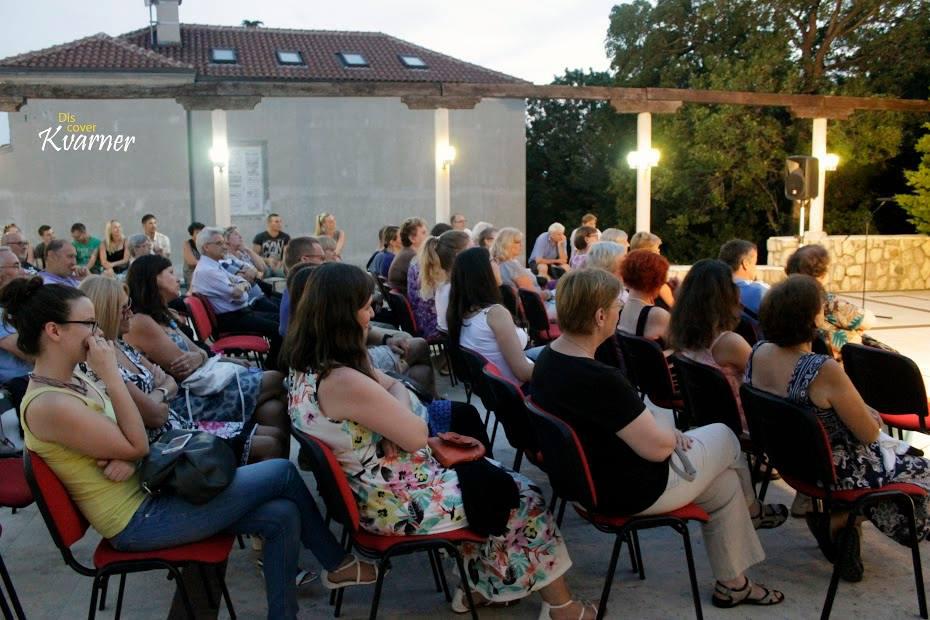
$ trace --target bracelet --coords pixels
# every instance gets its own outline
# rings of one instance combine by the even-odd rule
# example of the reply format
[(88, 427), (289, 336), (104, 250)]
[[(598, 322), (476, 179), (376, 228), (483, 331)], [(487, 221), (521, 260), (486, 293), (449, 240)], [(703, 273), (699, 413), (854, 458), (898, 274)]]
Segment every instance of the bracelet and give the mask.
[(385, 334), (382, 338), (381, 344), (383, 346), (387, 345), (388, 340), (393, 337), (393, 334)]
[(158, 387), (153, 391), (158, 391), (162, 392), (163, 396), (162, 402), (167, 402), (168, 400), (168, 392), (167, 388), (162, 387)]

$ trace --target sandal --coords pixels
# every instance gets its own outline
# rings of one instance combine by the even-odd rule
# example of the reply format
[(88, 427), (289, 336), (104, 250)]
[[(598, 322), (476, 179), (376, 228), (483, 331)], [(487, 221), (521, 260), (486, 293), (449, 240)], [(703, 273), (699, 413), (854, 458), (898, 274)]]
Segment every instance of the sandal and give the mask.
[(581, 611), (577, 620), (583, 620), (585, 613), (589, 609), (593, 611), (596, 618), (598, 613), (598, 609), (596, 605), (587, 601), (571, 599), (565, 603), (558, 605), (552, 605), (544, 601), (539, 616), (539, 620), (551, 620), (552, 618), (550, 611), (552, 609), (561, 609), (567, 607), (573, 603), (577, 602), (581, 604)]
[(782, 504), (765, 504), (760, 506), (760, 510), (759, 515), (751, 518), (753, 525), (755, 529), (772, 529), (780, 526), (787, 521), (789, 514), (788, 508)]
[[(453, 612), (459, 614), (471, 613), (471, 609), (468, 605), (468, 601), (463, 588), (460, 586), (456, 588), (450, 607)], [(475, 602), (476, 608), (502, 608), (514, 606), (519, 603), (520, 599), (498, 602), (487, 600), (482, 598), (482, 600)], [(472, 589), (472, 600), (475, 600), (477, 593)]]
[[(316, 580), (320, 576), (317, 572), (310, 569), (300, 569), (297, 574), (295, 580), (296, 586), (299, 588), (304, 586)], [(264, 577), (263, 566), (263, 560), (259, 557), (254, 561), (261, 575)]]
[(326, 589), (332, 590), (350, 586), (375, 584), (379, 575), (379, 569), (377, 565), (373, 564), (375, 574), (373, 579), (367, 580), (362, 579), (361, 571), (362, 567), (361, 562), (358, 557), (354, 556), (352, 561), (345, 565), (338, 567), (337, 571), (355, 566), (356, 570), (356, 578), (353, 580), (334, 582), (329, 579), (330, 571), (323, 570), (319, 580)]
[[(712, 599), (713, 605), (719, 608), (731, 608), (743, 604), (766, 606), (780, 604), (784, 599), (784, 594), (778, 590), (770, 589), (759, 583), (755, 584), (746, 576), (743, 588), (729, 588), (717, 581)], [(755, 598), (750, 598), (754, 584), (764, 591), (763, 597)]]

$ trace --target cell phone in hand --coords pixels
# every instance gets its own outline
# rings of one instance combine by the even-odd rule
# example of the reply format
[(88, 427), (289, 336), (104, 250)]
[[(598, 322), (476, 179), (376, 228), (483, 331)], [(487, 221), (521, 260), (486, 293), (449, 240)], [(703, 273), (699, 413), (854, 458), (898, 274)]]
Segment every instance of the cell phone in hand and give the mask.
[(162, 451), (162, 454), (169, 454), (177, 452), (183, 449), (191, 439), (194, 433), (186, 433), (188, 434), (181, 435), (172, 439)]

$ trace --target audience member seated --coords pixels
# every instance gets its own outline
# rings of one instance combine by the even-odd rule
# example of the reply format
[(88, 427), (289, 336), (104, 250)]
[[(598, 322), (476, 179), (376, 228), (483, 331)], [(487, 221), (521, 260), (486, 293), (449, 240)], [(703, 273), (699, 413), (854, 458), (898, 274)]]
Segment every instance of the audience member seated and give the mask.
[(387, 279), (390, 267), (394, 259), (403, 247), (399, 235), (399, 227), (395, 226), (386, 226), (382, 232), (383, 244), (382, 249), (377, 252), (370, 265), (369, 271)]
[[(173, 429), (202, 430), (226, 439), (236, 454), (240, 456), (242, 464), (287, 456), (288, 436), (281, 430), (255, 424), (254, 417), (249, 421), (206, 422), (188, 417), (186, 409), (180, 412), (171, 409), (169, 403), (173, 401), (178, 402), (178, 384), (175, 379), (122, 339), (129, 332), (132, 315), (131, 304), (125, 284), (102, 276), (88, 276), (79, 287), (94, 305), (98, 327), (104, 338), (113, 343), (118, 369), (141, 415), (151, 442), (156, 441), (163, 433)], [(83, 362), (79, 368), (102, 388), (106, 387), (101, 378)]]
[[(190, 504), (176, 495), (147, 496), (141, 488), (136, 463), (148, 454), (149, 444), (143, 422), (119, 371), (113, 348), (97, 331), (94, 305), (78, 289), (54, 284), (46, 285), (35, 278), (16, 280), (0, 292), (0, 303), (5, 309), (3, 317), (16, 327), (24, 351), (36, 357), (35, 371), (22, 404), (21, 418), (26, 447), (44, 459), (64, 484), (84, 516), (97, 531), (120, 551), (145, 551), (194, 542), (221, 533), (260, 535), (263, 541), (263, 568), (269, 617), (293, 619), (297, 616), (296, 576), (298, 572), (298, 545), (310, 549), (330, 573), (327, 580), (341, 586), (372, 582), (377, 575), (374, 566), (347, 555), (325, 525), (313, 499), (294, 465), (283, 458), (239, 468), (231, 484), (211, 501), (201, 505)], [(85, 361), (107, 387), (102, 391), (75, 367)]]
[[(463, 213), (453, 213), (450, 219), (451, 230), (463, 231), (470, 236), (473, 232), (467, 228), (467, 219)], [(438, 237), (439, 235), (434, 235)]]
[[(207, 360), (208, 354), (187, 337), (178, 326), (178, 315), (167, 306), (179, 297), (180, 285), (169, 260), (155, 255), (138, 258), (130, 267), (127, 278), (132, 309), (134, 315), (124, 340), (173, 377), (176, 381), (181, 382), (200, 368)], [(181, 393), (169, 402), (170, 407), (196, 421), (209, 422), (248, 422), (253, 416), (258, 423), (288, 432), (282, 374), (274, 371), (262, 371), (247, 368), (239, 373), (238, 382), (232, 382), (219, 392), (208, 396)]]
[(45, 270), (39, 274), (46, 284), (55, 283), (75, 287), (79, 286), (79, 279), (87, 275), (87, 268), (77, 267), (77, 252), (71, 243), (63, 239), (54, 239), (46, 246), (45, 255)]
[(55, 239), (54, 231), (51, 226), (42, 224), (38, 229), (37, 232), (41, 240), (34, 248), (34, 260), (36, 261), (35, 266), (40, 268), (44, 268), (45, 252), (48, 243)]
[(588, 258), (588, 251), (591, 245), (597, 242), (599, 235), (596, 228), (588, 226), (582, 226), (574, 232), (572, 239), (574, 250), (570, 262), (571, 269), (578, 269), (584, 266)]
[[(659, 255), (662, 242), (661, 238), (652, 233), (641, 231), (636, 233), (630, 241), (629, 251), (640, 249), (649, 251)], [(669, 310), (672, 308), (675, 302), (674, 291), (678, 284), (677, 278), (672, 278), (662, 286), (657, 296), (657, 302), (662, 307)]]
[(252, 241), (252, 250), (263, 259), (267, 268), (264, 277), (284, 277), (283, 260), (285, 248), (290, 240), (290, 236), (282, 230), (283, 224), (280, 215), (276, 213), (270, 213), (266, 219), (266, 230), (256, 235)]
[[(859, 308), (856, 304), (843, 300), (833, 293), (827, 292), (824, 299), (824, 313), (825, 321), (819, 326), (818, 335), (826, 344), (835, 359), (841, 362), (841, 348), (848, 343), (862, 344), (864, 332), (875, 325), (877, 319), (870, 311)], [(801, 274), (813, 277), (822, 285), (826, 283), (830, 262), (830, 258), (826, 249), (820, 245), (814, 244), (801, 247), (792, 254), (787, 261), (786, 270), (788, 274)], [(868, 344), (880, 344), (872, 339)]]
[(449, 230), (453, 230), (453, 227), (449, 224), (445, 222), (438, 222), (431, 228), (429, 232), (429, 236), (438, 237)]
[(739, 406), (743, 430), (748, 431), (740, 400), (739, 390), (751, 350), (750, 345), (738, 334), (732, 331), (738, 323), (741, 311), (739, 290), (733, 281), (730, 269), (724, 262), (712, 259), (703, 259), (694, 264), (685, 278), (680, 288), (677, 302), (672, 311), (669, 326), (669, 344), (690, 359), (720, 370), (730, 385), (734, 396)]
[(130, 260), (129, 252), (127, 250), (127, 239), (123, 236), (121, 225), (118, 220), (113, 219), (108, 221), (105, 228), (104, 242), (100, 244), (98, 258), (104, 274), (113, 277), (126, 271)]
[(426, 223), (420, 218), (407, 218), (401, 225), (399, 232), (402, 248), (391, 263), (388, 274), (388, 282), (390, 287), (395, 288), (403, 292), (407, 291), (407, 280), (408, 270), (411, 262), (427, 237)]
[[(812, 353), (811, 341), (824, 319), (825, 292), (819, 282), (808, 275), (795, 274), (773, 286), (762, 302), (759, 319), (767, 339), (756, 344), (750, 357), (745, 379), (750, 385), (808, 408), (818, 417), (830, 441), (839, 489), (878, 488), (891, 483), (912, 483), (930, 491), (930, 461), (920, 457), (883, 450), (878, 441), (882, 422), (878, 413), (866, 404), (840, 365), (828, 356)], [(808, 523), (826, 557), (831, 560), (841, 558), (846, 569), (840, 576), (851, 581), (861, 580), (863, 570), (859, 549), (861, 532), (858, 526), (837, 544), (837, 533), (847, 520), (848, 514), (833, 512), (826, 518), (809, 513)], [(907, 519), (890, 500), (867, 509), (866, 515), (880, 531), (906, 546), (909, 538)], [(930, 538), (930, 522), (928, 518), (928, 501), (926, 497), (913, 497), (919, 541)]]
[(598, 219), (596, 215), (592, 213), (587, 213), (582, 216), (580, 226), (572, 230), (567, 239), (567, 244), (571, 255), (574, 255), (575, 249), (575, 239), (578, 232), (582, 227), (593, 228), (597, 237), (596, 241), (600, 239), (601, 232), (597, 227)]
[[(588, 253), (588, 258), (585, 266), (589, 268), (598, 268), (608, 272), (616, 277), (622, 282), (621, 266), (626, 253), (626, 247), (616, 242), (608, 241), (600, 241), (592, 245)], [(618, 298), (621, 302), (621, 309), (628, 296), (627, 290), (621, 287), (621, 292)]]
[(412, 262), (408, 272), (408, 283), (407, 296), (413, 310), (418, 330), (423, 338), (430, 339), (438, 336), (438, 297), (441, 286), (446, 286), (443, 300), (444, 308), (448, 307), (448, 281), (453, 262), (458, 253), (471, 246), (471, 239), (467, 232), (459, 230), (450, 230), (437, 237), (429, 237), (423, 244), (416, 261)]
[(245, 279), (252, 285), (248, 294), (250, 306), (255, 310), (278, 313), (280, 309), (280, 295), (274, 292), (274, 287), (269, 283), (263, 281), (263, 275), (266, 271), (266, 264), (263, 259), (250, 248), (246, 247), (238, 227), (230, 226), (223, 230), (224, 239), (227, 244), (227, 253), (220, 262), (224, 269)]
[[(477, 606), (515, 601), (538, 589), (545, 600), (542, 618), (594, 618), (594, 611), (579, 602), (573, 602), (564, 575), (571, 563), (562, 539), (538, 489), (525, 477), (508, 472), (502, 481), (501, 470), (485, 460), (475, 468), (444, 469), (426, 449), (429, 425), (412, 411), (409, 393), (397, 382), (371, 368), (362, 344), (371, 318), (371, 280), (358, 268), (341, 264), (325, 264), (315, 271), (297, 309), (296, 328), (288, 333), (287, 357), (291, 372), (291, 415), (295, 425), (329, 445), (347, 475), (365, 529), (381, 535), (426, 535), (477, 526), (474, 515), (488, 511), (491, 504), (514, 507), (485, 528), (491, 535), (487, 544), (461, 546)], [(469, 611), (462, 591), (456, 591), (451, 610), (460, 613)], [(469, 499), (463, 490), (478, 492), (479, 500)], [(490, 272), (486, 250), (475, 250), (483, 253)]]
[(324, 251), (324, 262), (341, 262), (341, 257), (337, 252), (337, 242), (330, 237), (326, 236), (321, 236), (316, 238)]
[(279, 311), (279, 335), (283, 338), (287, 330), (290, 318), (291, 296), (288, 292), (291, 285), (291, 271), (300, 265), (305, 264), (318, 266), (323, 263), (325, 256), (323, 249), (315, 237), (301, 236), (292, 239), (286, 247), (284, 257), (284, 267), (288, 277), (285, 288), (282, 294)]
[(200, 257), (200, 253), (196, 246), (196, 239), (198, 235), (205, 227), (203, 223), (194, 221), (187, 228), (190, 238), (182, 245), (183, 262), (184, 260), (183, 271), (185, 286), (190, 287), (192, 280), (194, 270)]
[(666, 347), (666, 338), (671, 314), (666, 310), (655, 305), (659, 292), (666, 281), (669, 265), (668, 261), (660, 255), (647, 250), (640, 249), (631, 251), (621, 263), (621, 272), (623, 284), (628, 288), (629, 295), (620, 315), (618, 329), (639, 336), (658, 341), (664, 350)]
[[(710, 566), (717, 581), (712, 601), (718, 607), (731, 607), (744, 603), (764, 605), (779, 604), (784, 598), (782, 593), (750, 581), (744, 572), (765, 557), (750, 517), (750, 508), (759, 511), (738, 439), (725, 424), (713, 424), (682, 433), (658, 422), (619, 369), (595, 361), (594, 350), (613, 334), (619, 313), (619, 281), (601, 269), (584, 269), (564, 276), (556, 289), (562, 335), (539, 354), (531, 386), (534, 401), (573, 426), (583, 446), (597, 492), (599, 509), (626, 515), (659, 515), (694, 502), (708, 512), (710, 519), (702, 528)], [(680, 454), (684, 453), (698, 471), (691, 481), (683, 472)]]
[(157, 218), (151, 213), (143, 215), (141, 222), (143, 227), (143, 234), (149, 239), (151, 246), (151, 253), (170, 259), (171, 255), (171, 249), (170, 240), (168, 236), (162, 233), (158, 232), (158, 223)]
[(500, 230), (491, 251), (494, 264), (498, 267), (501, 283), (520, 289), (524, 289), (538, 293), (547, 304), (547, 312), (551, 319), (555, 317), (554, 293), (550, 290), (541, 288), (537, 279), (517, 258), (524, 253), (524, 237), (522, 232), (515, 228), (505, 227)]
[(0, 238), (0, 246), (6, 247), (14, 254), (18, 261), (21, 270), (27, 275), (34, 275), (39, 272), (29, 260), (29, 245), (20, 231), (11, 231), (3, 234)]
[(561, 223), (555, 222), (549, 226), (548, 230), (537, 237), (528, 260), (528, 266), (532, 272), (536, 273), (545, 278), (556, 279), (569, 270), (565, 228)]
[(473, 241), (475, 246), (484, 248), (491, 252), (498, 233), (498, 229), (491, 225), (486, 226), (481, 228), (479, 232), (473, 234)]
[(529, 360), (524, 352), (528, 339), (526, 331), (516, 326), (511, 314), (502, 304), (499, 286), (496, 281), (490, 263), (490, 258), (485, 248), (471, 248), (460, 253), (454, 262), (451, 274), (451, 285), (447, 315), (450, 346), (456, 349), (461, 346), (480, 354), (497, 367), (503, 375), (519, 384), (528, 383), (533, 373), (533, 362)]
[(767, 284), (756, 280), (758, 254), (756, 245), (748, 240), (734, 239), (722, 244), (718, 258), (730, 267), (733, 279), (739, 289), (741, 305), (750, 313), (751, 318), (757, 319), (762, 299), (770, 287)]
[(100, 240), (92, 236), (87, 232), (86, 227), (83, 223), (75, 223), (71, 227), (72, 244), (76, 251), (76, 263), (77, 267), (84, 269), (89, 273), (98, 273), (103, 271), (98, 262), (99, 248), (101, 244)]
[(388, 226), (382, 226), (378, 232), (378, 243), (376, 248), (367, 261), (365, 269), (370, 272), (373, 271), (372, 267), (374, 259), (383, 251), (385, 242), (384, 239), (384, 234)]
[(629, 250), (630, 243), (629, 242), (627, 233), (622, 230), (614, 228), (609, 228), (601, 232), (600, 241), (611, 241), (623, 246), (625, 250)]
[(240, 275), (230, 273), (218, 262), (226, 256), (226, 243), (221, 229), (207, 226), (198, 236), (197, 243), (201, 256), (193, 275), (191, 290), (206, 297), (214, 309), (219, 331), (225, 333), (244, 333), (259, 334), (268, 338), (271, 344), (270, 351), (266, 359), (266, 367), (272, 370), (276, 367), (281, 338), (278, 332), (278, 308), (262, 311), (251, 308), (249, 302), (249, 294), (252, 284)]
[[(335, 244), (334, 251), (335, 259), (329, 260), (342, 260), (342, 255), (346, 240), (346, 236), (345, 231), (337, 228), (335, 215), (323, 212), (318, 216), (316, 222), (315, 235), (318, 239), (327, 238), (331, 239)], [(320, 243), (324, 243), (324, 249), (327, 247), (324, 241)]]
[[(12, 403), (18, 410), (19, 404), (25, 392), (28, 381), (28, 373), (32, 370), (33, 364), (32, 358), (20, 349), (17, 343), (17, 335), (15, 327), (0, 319), (0, 386), (7, 390), (11, 397)], [(6, 246), (0, 246), (0, 291), (15, 279), (20, 279), (27, 276), (20, 267), (20, 262), (14, 252)]]
[[(129, 264), (131, 265), (134, 260), (139, 257), (153, 254), (152, 245), (151, 240), (145, 235), (141, 233), (133, 235), (128, 238), (128, 247), (130, 258)], [(186, 283), (189, 288), (190, 286), (190, 279)]]

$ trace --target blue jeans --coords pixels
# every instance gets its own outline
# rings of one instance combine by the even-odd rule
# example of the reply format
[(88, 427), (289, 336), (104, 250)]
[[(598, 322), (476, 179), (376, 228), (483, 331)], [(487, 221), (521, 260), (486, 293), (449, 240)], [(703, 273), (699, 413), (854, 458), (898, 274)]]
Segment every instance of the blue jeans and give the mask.
[(123, 551), (145, 551), (195, 542), (222, 532), (237, 534), (256, 534), (264, 538), (263, 563), (269, 618), (296, 618), (298, 608), (295, 578), (298, 571), (299, 545), (309, 548), (326, 570), (336, 569), (347, 554), (325, 525), (312, 496), (293, 463), (284, 459), (274, 459), (238, 468), (231, 484), (214, 499), (204, 505), (195, 505), (175, 496), (162, 496), (147, 498), (136, 512), (125, 529), (110, 541), (116, 549)]

